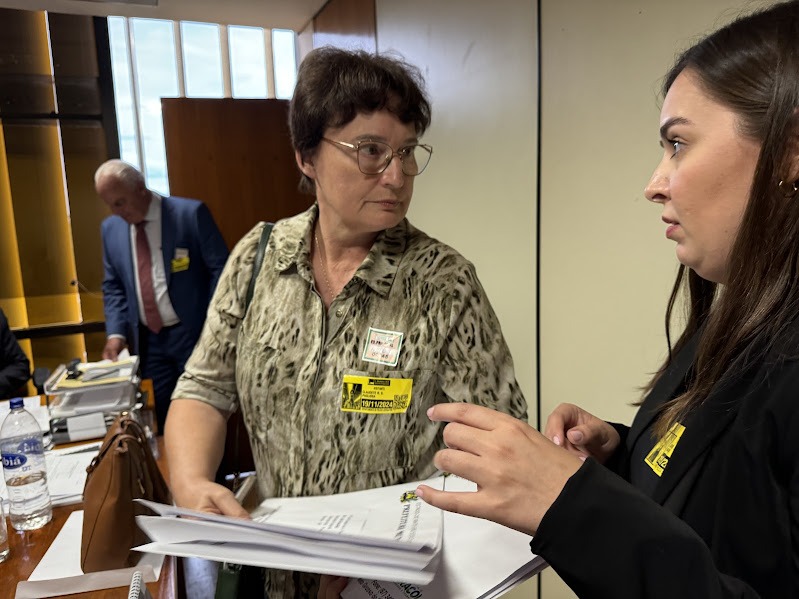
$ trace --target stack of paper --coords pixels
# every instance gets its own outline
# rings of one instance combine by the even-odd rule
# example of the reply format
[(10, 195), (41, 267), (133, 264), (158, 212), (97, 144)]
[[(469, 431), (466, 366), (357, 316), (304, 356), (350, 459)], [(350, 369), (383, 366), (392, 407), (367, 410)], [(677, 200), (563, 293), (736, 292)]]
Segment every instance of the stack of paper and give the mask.
[[(47, 483), (53, 505), (67, 505), (82, 502), (82, 495), (87, 474), (86, 470), (94, 457), (98, 454), (100, 442), (86, 445), (45, 452), (47, 472)], [(0, 498), (7, 507), (8, 501), (8, 493), (4, 478), (0, 476)]]
[[(443, 519), (443, 544), (440, 564), (432, 582), (426, 585), (415, 586), (403, 583), (358, 579), (352, 580), (342, 594), (343, 599), (407, 599), (411, 597), (418, 599), (489, 599), (498, 597), (548, 566), (542, 558), (531, 553), (529, 545), (532, 537), (489, 521), (453, 513), (445, 512)], [(450, 475), (446, 485), (448, 491), (471, 492), (476, 491), (476, 484)]]
[[(80, 565), (83, 510), (71, 513), (49, 548), (27, 580), (18, 582), (15, 597), (19, 599), (29, 599), (69, 595), (129, 585), (134, 571), (141, 571), (145, 582), (152, 582), (159, 579), (163, 562), (163, 556), (142, 555), (135, 567), (103, 571), (86, 574), (82, 572)], [(120, 597), (120, 594), (107, 593), (102, 596)]]
[[(50, 430), (49, 421), (50, 415), (47, 407), (40, 404), (41, 400), (39, 396), (33, 396), (24, 398), (24, 408), (35, 417), (38, 423), (42, 432), (49, 434)], [(0, 426), (10, 412), (10, 400), (4, 400), (0, 402)]]
[[(188, 516), (192, 518), (167, 518), (156, 516), (139, 516), (136, 521), (153, 542), (135, 549), (144, 552), (211, 559), (265, 567), (426, 584), (433, 580), (442, 543), (442, 512), (417, 498), (414, 493), (417, 483), (408, 483), (390, 487), (330, 496), (272, 499), (265, 500), (253, 514), (253, 520), (242, 520), (142, 501), (146, 505), (162, 516)], [(426, 483), (442, 489), (444, 478), (439, 477)]]
[[(153, 541), (136, 549), (147, 552), (201, 558), (267, 567), (347, 576), (353, 578), (343, 595), (346, 599), (427, 597), (431, 599), (487, 599), (496, 597), (525, 580), (546, 566), (544, 561), (530, 552), (531, 537), (488, 521), (440, 511), (417, 498), (414, 492), (419, 483), (414, 482), (384, 488), (330, 496), (265, 500), (253, 514), (254, 520), (242, 520), (142, 501), (161, 516), (138, 516), (138, 523)], [(427, 485), (448, 491), (469, 492), (476, 490), (474, 483), (451, 476), (422, 481)]]

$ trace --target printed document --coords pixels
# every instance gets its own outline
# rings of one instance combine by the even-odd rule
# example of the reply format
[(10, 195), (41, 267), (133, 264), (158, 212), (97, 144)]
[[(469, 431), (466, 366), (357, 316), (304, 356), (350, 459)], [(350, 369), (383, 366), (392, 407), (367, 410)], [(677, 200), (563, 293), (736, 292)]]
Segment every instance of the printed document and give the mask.
[(475, 484), (454, 476), (439, 476), (429, 480), (331, 496), (267, 499), (253, 513), (253, 520), (243, 520), (142, 501), (160, 515), (137, 517), (137, 522), (153, 542), (136, 548), (144, 552), (201, 558), (274, 568), (348, 576), (353, 579), (343, 594), (344, 599), (405, 599), (409, 598), (488, 599), (496, 597), (522, 582), (546, 566), (545, 561), (530, 552), (531, 537), (489, 521), (444, 512), (415, 497), (415, 489), (422, 482), (436, 488), (459, 492), (474, 492)]
[[(443, 544), (440, 564), (432, 581), (425, 585), (416, 585), (409, 582), (387, 582), (375, 580), (353, 579), (341, 594), (343, 599), (439, 599), (487, 599), (497, 597), (523, 582), (547, 566), (543, 559), (531, 553), (529, 544), (533, 537), (489, 521), (453, 513), (445, 512), (443, 516)], [(465, 492), (476, 492), (476, 485), (470, 481), (449, 475), (446, 485), (448, 491)]]
[[(193, 557), (283, 569), (422, 583), (429, 583), (433, 578), (442, 542), (442, 512), (415, 497), (417, 482), (376, 489), (328, 496), (267, 499), (253, 512), (254, 520), (242, 520), (142, 501), (160, 516), (137, 516), (137, 522), (153, 542), (137, 548), (141, 551)], [(445, 477), (437, 477), (425, 483), (443, 488)], [(185, 516), (167, 519), (163, 516)]]

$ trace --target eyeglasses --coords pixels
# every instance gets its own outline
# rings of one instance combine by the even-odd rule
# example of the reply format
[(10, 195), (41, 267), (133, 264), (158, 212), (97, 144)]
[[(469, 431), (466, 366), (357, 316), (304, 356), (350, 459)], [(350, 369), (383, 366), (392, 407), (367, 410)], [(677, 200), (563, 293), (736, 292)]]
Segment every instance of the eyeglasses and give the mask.
[(375, 175), (383, 173), (388, 167), (394, 156), (398, 156), (401, 162), (402, 172), (407, 176), (415, 176), (423, 172), (430, 160), (433, 150), (431, 146), (422, 144), (414, 144), (401, 147), (396, 151), (389, 145), (383, 142), (370, 140), (362, 140), (354, 144), (322, 137), (324, 141), (352, 150), (356, 152), (359, 170), (366, 175)]

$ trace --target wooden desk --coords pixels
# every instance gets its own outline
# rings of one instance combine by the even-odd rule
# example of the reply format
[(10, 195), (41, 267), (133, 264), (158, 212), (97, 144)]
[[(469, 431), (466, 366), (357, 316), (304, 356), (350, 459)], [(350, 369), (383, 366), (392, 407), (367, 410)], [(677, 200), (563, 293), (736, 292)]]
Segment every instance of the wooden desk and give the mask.
[[(54, 507), (52, 521), (40, 529), (33, 531), (15, 531), (7, 520), (10, 548), (10, 555), (5, 562), (0, 563), (0, 599), (14, 599), (18, 581), (27, 580), (63, 526), (70, 513), (82, 509), (82, 504)], [(178, 564), (174, 557), (166, 556), (158, 582), (146, 585), (155, 599), (175, 599), (179, 598), (178, 587)], [(68, 597), (80, 597), (88, 599), (126, 599), (128, 595), (128, 586), (85, 593), (73, 594)], [(158, 437), (160, 457), (158, 461), (160, 470), (168, 481), (168, 471), (164, 456), (163, 437)]]

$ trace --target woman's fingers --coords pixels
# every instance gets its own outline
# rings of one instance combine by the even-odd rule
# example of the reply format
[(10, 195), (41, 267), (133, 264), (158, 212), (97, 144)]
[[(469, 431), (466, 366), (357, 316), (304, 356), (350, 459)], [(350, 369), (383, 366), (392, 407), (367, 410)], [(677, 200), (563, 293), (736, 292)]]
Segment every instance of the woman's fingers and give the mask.
[(317, 599), (339, 599), (341, 593), (347, 585), (350, 579), (346, 577), (327, 575), (322, 575), (320, 583), (320, 587), (317, 595)]
[(566, 434), (569, 443), (587, 456), (593, 457), (602, 463), (613, 453), (620, 443), (620, 438), (618, 432), (606, 422), (597, 419), (589, 423), (572, 428)]
[(519, 420), (511, 416), (479, 405), (463, 403), (446, 403), (433, 406), (427, 410), (428, 418), (432, 421), (456, 422), (484, 430), (491, 430), (503, 422)]
[(567, 479), (580, 467), (581, 462), (564, 450), (557, 447), (526, 423), (507, 415), (474, 405), (447, 404), (434, 406), (428, 413), (433, 420), (451, 422), (445, 427), (444, 436), (448, 448), (437, 452), (434, 462), (436, 467), (474, 482), (479, 490), (470, 493), (438, 491), (422, 484), (416, 491), (424, 500), (444, 510), (488, 519), (532, 535), (544, 514), (560, 492)]

